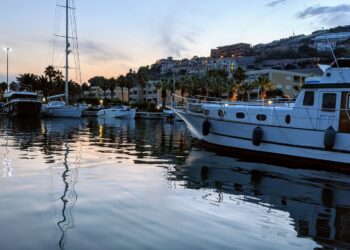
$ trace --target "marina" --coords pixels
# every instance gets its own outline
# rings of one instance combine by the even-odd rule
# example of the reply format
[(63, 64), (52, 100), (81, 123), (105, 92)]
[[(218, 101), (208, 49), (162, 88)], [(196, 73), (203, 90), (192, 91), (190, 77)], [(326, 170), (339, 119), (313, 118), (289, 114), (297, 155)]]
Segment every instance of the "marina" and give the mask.
[(234, 249), (291, 250), (350, 249), (350, 27), (349, 23), (350, 4), (327, 0), (308, 2), (273, 0), (241, 2), (225, 0), (199, 2), (195, 1), (102, 1), (51, 0), (34, 3), (27, 1), (13, 0), (4, 2), (0, 29), (4, 53), (0, 60), (0, 250), (92, 249), (168, 249)]

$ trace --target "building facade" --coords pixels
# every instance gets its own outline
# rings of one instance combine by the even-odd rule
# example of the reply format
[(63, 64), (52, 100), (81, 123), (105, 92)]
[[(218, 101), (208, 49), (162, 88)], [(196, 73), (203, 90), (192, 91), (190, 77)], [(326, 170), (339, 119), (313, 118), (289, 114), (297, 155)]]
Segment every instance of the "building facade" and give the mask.
[(237, 57), (250, 55), (249, 54), (252, 48), (251, 44), (243, 43), (236, 43), (238, 44), (234, 44), (225, 46), (218, 47), (215, 49), (213, 49), (212, 48), (210, 57), (213, 58), (218, 58)]
[(283, 91), (284, 95), (293, 98), (297, 95), (297, 89), (300, 89), (305, 82), (305, 78), (310, 76), (310, 74), (307, 74), (289, 71), (280, 70), (272, 69), (265, 69), (261, 70), (246, 71), (246, 77), (245, 82), (249, 84), (253, 84), (260, 76), (264, 76), (268, 78), (273, 84), (275, 88)]

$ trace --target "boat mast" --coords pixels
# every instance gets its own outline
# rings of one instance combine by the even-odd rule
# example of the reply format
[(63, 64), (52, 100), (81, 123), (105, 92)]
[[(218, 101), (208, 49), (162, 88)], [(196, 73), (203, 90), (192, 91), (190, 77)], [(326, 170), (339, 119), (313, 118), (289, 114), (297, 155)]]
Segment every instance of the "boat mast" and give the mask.
[(69, 104), (68, 91), (68, 86), (69, 68), (69, 64), (68, 57), (70, 52), (69, 47), (70, 47), (68, 38), (69, 30), (69, 5), (68, 7), (69, 0), (66, 0), (66, 49), (65, 53), (66, 59), (66, 63), (65, 70), (66, 68), (65, 83), (65, 102), (67, 106)]

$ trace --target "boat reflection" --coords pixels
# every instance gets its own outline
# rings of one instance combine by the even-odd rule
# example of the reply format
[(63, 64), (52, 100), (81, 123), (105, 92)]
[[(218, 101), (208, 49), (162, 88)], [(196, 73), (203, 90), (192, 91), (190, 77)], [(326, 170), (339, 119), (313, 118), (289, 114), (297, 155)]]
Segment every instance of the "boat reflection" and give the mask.
[(184, 165), (176, 166), (169, 178), (182, 183), (186, 188), (207, 190), (208, 195), (204, 195), (202, 199), (208, 199), (212, 202), (220, 203), (225, 202), (233, 202), (237, 204), (244, 202), (249, 202), (256, 205), (288, 212), (294, 223), (294, 228), (299, 237), (311, 237), (316, 242), (326, 248), (350, 248), (350, 183), (349, 176), (338, 173), (333, 173), (311, 170), (293, 169), (263, 164), (245, 162), (232, 158), (220, 156), (209, 152), (200, 151), (193, 149)]

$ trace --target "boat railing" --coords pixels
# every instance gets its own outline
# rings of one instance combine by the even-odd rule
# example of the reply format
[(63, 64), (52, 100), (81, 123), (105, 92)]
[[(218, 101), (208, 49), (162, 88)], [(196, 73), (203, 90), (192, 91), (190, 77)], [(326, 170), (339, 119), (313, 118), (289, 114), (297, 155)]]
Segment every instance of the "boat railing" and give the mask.
[(171, 104), (170, 106), (174, 108), (187, 109), (194, 110), (195, 112), (199, 112), (199, 108), (204, 104), (209, 104), (226, 105), (224, 106), (230, 105), (253, 106), (264, 106), (287, 107), (293, 107), (296, 99), (283, 98), (263, 99), (259, 100), (243, 101), (236, 101), (218, 98), (208, 97), (203, 96), (189, 97), (180, 96), (173, 94)]

